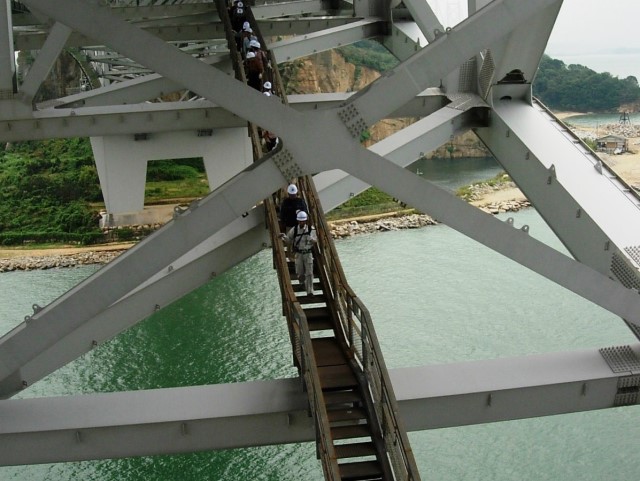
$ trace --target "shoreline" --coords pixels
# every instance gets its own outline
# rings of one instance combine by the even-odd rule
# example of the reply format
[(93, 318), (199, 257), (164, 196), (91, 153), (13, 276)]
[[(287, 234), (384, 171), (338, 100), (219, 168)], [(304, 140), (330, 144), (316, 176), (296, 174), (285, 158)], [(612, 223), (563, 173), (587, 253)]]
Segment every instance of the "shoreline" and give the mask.
[[(135, 242), (82, 247), (71, 246), (46, 249), (10, 248), (0, 249), (0, 273), (24, 270), (38, 270), (96, 264), (106, 264), (135, 244)], [(427, 215), (414, 213), (406, 210), (339, 220), (328, 221), (333, 239), (338, 239), (361, 234), (419, 228), (439, 223)], [(490, 214), (519, 211), (532, 205), (512, 181), (494, 187), (482, 183), (474, 185), (474, 193), (468, 203)], [(610, 155), (601, 152), (597, 154), (607, 166), (631, 186), (640, 189), (640, 135), (636, 128), (635, 136), (628, 138), (630, 152), (619, 155)], [(596, 128), (570, 126), (579, 137), (595, 137)], [(557, 112), (556, 117), (569, 123), (571, 116), (579, 114), (569, 112)], [(599, 130), (607, 128), (615, 131), (616, 125), (599, 126)]]
[[(135, 243), (81, 247), (63, 247), (59, 248), (26, 250), (18, 248), (14, 249), (0, 249), (0, 273), (20, 271), (43, 270), (58, 268), (70, 268), (94, 264), (105, 265), (132, 247)], [(412, 229), (416, 229), (440, 224), (429, 215), (404, 211), (400, 211), (332, 221), (328, 222), (333, 239), (340, 239), (365, 234)], [(513, 200), (494, 203), (479, 208), (490, 214), (496, 214), (506, 212), (516, 212), (531, 205), (527, 201), (521, 202)]]

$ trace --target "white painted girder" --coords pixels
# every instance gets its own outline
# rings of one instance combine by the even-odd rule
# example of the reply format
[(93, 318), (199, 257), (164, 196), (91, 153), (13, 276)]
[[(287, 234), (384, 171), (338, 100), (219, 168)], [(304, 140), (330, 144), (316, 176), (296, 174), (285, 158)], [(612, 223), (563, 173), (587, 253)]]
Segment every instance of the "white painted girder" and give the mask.
[(21, 375), (32, 384), (139, 322), (197, 288), (263, 249), (269, 241), (262, 208), (258, 207), (254, 209), (245, 217), (236, 220), (180, 258), (169, 261), (161, 270), (95, 316), (85, 321), (78, 327), (47, 349), (41, 352), (21, 367)]
[(140, 133), (159, 133), (180, 130), (214, 129), (240, 127), (246, 126), (246, 121), (227, 111), (209, 102), (184, 102), (179, 105), (160, 103), (153, 103), (105, 107), (88, 107), (77, 109), (49, 109), (30, 113), (30, 117), (26, 118), (0, 121), (0, 139), (6, 141), (35, 140), (53, 138), (86, 137), (105, 135), (120, 135)]
[[(43, 463), (142, 455), (152, 455), (310, 441), (315, 440), (311, 418), (307, 416), (307, 402), (299, 378), (277, 380), (51, 398), (8, 400), (0, 403), (0, 438), (3, 448), (0, 452), (0, 465)], [(390, 376), (405, 428), (411, 431), (450, 427), (610, 408), (614, 406), (619, 380), (638, 372), (614, 373), (597, 349), (557, 353), (390, 370)], [(638, 356), (640, 345), (629, 346)]]
[(30, 105), (42, 83), (48, 75), (71, 33), (71, 29), (57, 21), (52, 27), (46, 41), (29, 70), (23, 82), (19, 87), (22, 100)]
[[(10, 109), (5, 113), (9, 116), (4, 120), (0, 112), (0, 140), (7, 141), (35, 140), (53, 138), (86, 137), (105, 135), (119, 135), (141, 133), (159, 133), (186, 130), (230, 128), (247, 126), (245, 120), (207, 100), (160, 103), (140, 103), (111, 106), (51, 108), (34, 111), (30, 109), (19, 116), (11, 115)], [(427, 116), (442, 107), (448, 101), (438, 89), (430, 89), (390, 114), (389, 118)], [(337, 93), (333, 94), (293, 95), (288, 97), (290, 107), (301, 112), (335, 107), (346, 101), (353, 93)], [(138, 96), (135, 84), (131, 89), (114, 94), (134, 97)], [(19, 107), (25, 107), (21, 101), (5, 101)], [(144, 87), (140, 95), (147, 95)], [(106, 92), (106, 98), (113, 98)], [(70, 100), (76, 96), (64, 98)], [(99, 104), (104, 99), (98, 99)]]
[[(259, 208), (251, 210), (249, 215), (236, 220), (184, 255), (174, 260), (169, 259), (164, 267), (142, 284), (92, 318), (86, 320), (77, 328), (21, 366), (21, 375), (31, 384), (145, 318), (157, 308), (162, 308), (206, 282), (214, 272), (218, 275), (258, 251), (267, 243), (263, 211)], [(453, 109), (444, 109), (371, 147), (399, 165), (405, 166), (416, 160), (420, 152), (427, 151), (460, 129), (473, 123), (469, 114)], [(365, 189), (367, 185), (340, 170), (318, 174), (314, 179), (319, 193), (321, 203), (327, 211), (330, 206), (334, 207), (349, 199), (351, 195)]]
[(312, 54), (328, 50), (353, 43), (362, 40), (382, 35), (386, 26), (384, 20), (370, 17), (366, 19), (358, 21), (342, 26), (327, 29), (317, 32), (305, 34), (275, 42), (268, 47), (274, 54), (278, 63), (283, 63)]
[(303, 15), (322, 12), (324, 11), (324, 2), (321, 0), (298, 0), (298, 1), (266, 3), (253, 5), (251, 9), (254, 16), (257, 20), (290, 16)]
[(535, 2), (529, 2), (521, 0), (495, 0), (489, 5), (464, 21), (386, 74), (375, 82), (359, 92), (353, 97), (350, 103), (364, 123), (369, 125), (384, 117), (396, 107), (405, 103), (424, 89), (438, 85), (441, 79), (468, 59), (474, 56), (481, 50), (503, 38), (510, 32), (524, 24), (530, 16), (553, 5), (560, 5), (563, 0), (543, 0)]
[(437, 36), (444, 33), (445, 29), (431, 8), (428, 2), (424, 0), (403, 0), (404, 4), (409, 11), (416, 24), (429, 43), (430, 42), (434, 41)]
[[(635, 324), (640, 318), (640, 304), (636, 295), (589, 268), (572, 260), (524, 234), (479, 211), (453, 196), (378, 156), (361, 148), (358, 142), (348, 133), (332, 111), (322, 111), (302, 116), (246, 87), (219, 75), (214, 69), (209, 69), (167, 46), (161, 41), (80, 2), (64, 0), (70, 10), (77, 9), (85, 15), (93, 15), (99, 32), (107, 44), (139, 61), (145, 60), (153, 69), (174, 79), (180, 79), (184, 85), (206, 97), (219, 101), (225, 107), (284, 137), (288, 149), (304, 172), (311, 172), (340, 168), (431, 215), (459, 231), (630, 321)], [(485, 40), (493, 40), (500, 35), (486, 29), (498, 19), (510, 27), (519, 24), (536, 9), (522, 0), (498, 0), (478, 13), (481, 21), (461, 24), (453, 30), (465, 31), (464, 36), (447, 37), (454, 47), (444, 48), (445, 43), (440, 39), (416, 55), (394, 72), (376, 82), (361, 95), (356, 96), (361, 101), (376, 92), (379, 100), (388, 94), (390, 98), (397, 88), (413, 89), (420, 81), (428, 82), (431, 77), (426, 68), (431, 55), (447, 52), (460, 60), (465, 50), (471, 51)], [(74, 18), (49, 7), (48, 13), (80, 30), (87, 27)], [(405, 99), (403, 94), (393, 102), (382, 102), (370, 99), (372, 104), (385, 103), (383, 109), (374, 109), (377, 114), (401, 105)], [(477, 35), (472, 46), (460, 42), (472, 34)], [(26, 0), (45, 9), (44, 0)], [(542, 9), (555, 1), (549, 0), (535, 6)], [(395, 77), (401, 77), (399, 82), (387, 82)], [(146, 50), (138, 47), (147, 41)]]
[(179, 257), (201, 243), (252, 208), (257, 203), (288, 182), (271, 161), (263, 161), (252, 166), (198, 202), (194, 202), (188, 211), (148, 237), (96, 273), (32, 316), (0, 339), (0, 398), (10, 397), (30, 383), (23, 377), (22, 367), (131, 291)]
[(0, 0), (0, 101), (6, 98), (2, 93), (7, 92), (13, 93), (14, 89), (15, 61), (14, 51), (13, 30), (11, 8), (9, 0)]
[(599, 159), (584, 146), (571, 137), (564, 125), (549, 119), (541, 108), (536, 108), (522, 101), (495, 101), (491, 126), (478, 128), (476, 133), (503, 166), (572, 254), (583, 263), (606, 275), (610, 274), (612, 253), (617, 252), (626, 257), (625, 247), (640, 246), (640, 200), (624, 191), (624, 187), (605, 166), (602, 174), (595, 169)]

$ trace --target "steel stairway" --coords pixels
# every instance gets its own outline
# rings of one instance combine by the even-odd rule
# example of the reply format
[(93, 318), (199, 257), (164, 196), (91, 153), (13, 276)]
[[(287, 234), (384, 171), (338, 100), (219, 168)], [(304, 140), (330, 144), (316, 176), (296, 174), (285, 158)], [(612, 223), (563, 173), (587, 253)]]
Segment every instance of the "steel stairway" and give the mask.
[[(302, 283), (295, 279), (293, 257), (280, 238), (281, 232), (276, 210), (280, 197), (287, 194), (282, 190), (264, 201), (267, 223), (270, 231), (274, 263), (278, 276), (282, 298), (283, 312), (286, 318), (293, 350), (293, 361), (299, 372), (309, 399), (309, 413), (316, 427), (316, 453), (322, 464), (325, 479), (350, 481), (413, 480), (420, 479), (406, 433), (397, 415), (397, 404), (368, 312), (347, 284), (312, 179), (304, 176), (296, 180), (300, 193), (307, 203), (310, 222), (317, 230), (318, 244), (313, 250), (314, 262), (313, 295), (307, 294)], [(223, 2), (219, 0), (216, 5), (227, 34), (227, 40), (237, 79), (246, 83), (241, 54), (237, 50), (228, 12)], [(263, 157), (259, 127), (249, 124), (255, 161)], [(286, 97), (278, 71), (274, 67), (271, 80), (275, 94), (286, 103)], [(266, 46), (250, 8), (245, 8), (247, 19), (262, 46)], [(265, 155), (274, 155), (283, 147), (281, 142), (278, 149)], [(269, 53), (272, 63), (276, 65), (275, 58)]]

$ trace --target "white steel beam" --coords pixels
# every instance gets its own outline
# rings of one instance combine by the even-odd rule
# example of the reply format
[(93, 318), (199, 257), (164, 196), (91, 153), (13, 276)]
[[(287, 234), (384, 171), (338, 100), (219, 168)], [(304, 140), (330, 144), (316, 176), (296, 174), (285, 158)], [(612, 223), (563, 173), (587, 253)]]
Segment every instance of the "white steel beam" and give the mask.
[(638, 271), (639, 257), (632, 252), (640, 246), (640, 201), (588, 147), (578, 141), (565, 126), (539, 106), (535, 108), (524, 102), (515, 100), (495, 101), (491, 126), (477, 129), (476, 133), (488, 147), (575, 258), (606, 275), (610, 275), (616, 255), (627, 259), (631, 267), (624, 271), (635, 275), (636, 283), (640, 285)]
[(407, 60), (354, 96), (351, 103), (364, 124), (371, 125), (382, 118), (399, 105), (404, 103), (424, 89), (438, 85), (441, 79), (468, 59), (474, 56), (485, 47), (495, 43), (506, 35), (506, 32), (511, 32), (527, 21), (530, 16), (543, 9), (561, 4), (562, 0), (544, 0), (536, 2), (529, 2), (521, 0), (496, 0), (489, 5), (464, 21)]
[[(349, 133), (333, 111), (323, 111), (303, 116), (224, 76), (220, 77), (214, 69), (208, 69), (200, 63), (168, 47), (162, 42), (80, 2), (64, 0), (70, 9), (49, 9), (50, 15), (65, 16), (64, 21), (81, 30), (87, 27), (64, 13), (73, 9), (90, 10), (96, 21), (98, 33), (118, 50), (139, 61), (143, 58), (157, 71), (175, 79), (180, 79), (193, 91), (220, 102), (225, 107), (258, 124), (285, 136), (288, 155), (292, 155), (304, 173), (340, 168), (428, 213), (459, 231), (630, 321), (635, 324), (640, 318), (640, 304), (637, 295), (588, 267), (574, 261), (539, 242), (468, 205), (454, 196), (376, 155), (361, 148), (358, 141), (359, 131)], [(447, 40), (454, 46), (443, 50), (459, 58), (451, 64), (459, 63), (460, 56), (477, 48), (481, 40), (470, 46), (460, 41), (472, 34), (484, 35), (488, 41), (499, 35), (487, 30), (497, 19), (503, 21), (507, 27), (515, 27), (531, 13), (530, 3), (519, 0), (498, 0), (477, 14), (480, 18), (479, 22), (464, 23), (455, 28), (466, 33), (461, 37)], [(429, 81), (430, 74), (425, 63), (430, 57), (423, 55), (430, 45), (388, 76), (382, 78), (357, 96), (360, 101), (373, 93), (395, 97), (394, 102), (379, 98), (371, 103), (386, 104), (380, 109), (375, 109), (375, 115), (394, 109), (406, 102), (405, 95), (393, 96), (394, 89), (405, 87), (410, 91), (422, 81)], [(47, 8), (43, 0), (26, 0), (42, 9)], [(543, 8), (559, 0), (548, 0), (535, 7)], [(432, 46), (440, 48), (446, 44), (439, 39)], [(352, 102), (340, 112), (354, 110)], [(143, 56), (137, 46), (146, 42)], [(342, 119), (350, 127), (349, 113)], [(356, 130), (360, 128), (360, 122), (356, 114)], [(400, 77), (399, 83), (388, 81)], [(382, 86), (374, 89), (381, 79)], [(333, 141), (327, 145), (326, 138)]]
[(274, 164), (273, 160), (266, 160), (254, 165), (219, 188), (201, 201), (193, 203), (187, 211), (101, 269), (96, 273), (32, 316), (0, 339), (0, 397), (9, 397), (30, 384), (30, 380), (25, 378), (22, 367), (131, 291), (172, 262), (251, 209), (254, 205), (287, 183), (287, 179)]
[[(180, 258), (167, 261), (167, 265), (142, 285), (133, 289), (120, 300), (85, 322), (66, 336), (22, 366), (21, 371), (24, 378), (31, 384), (145, 318), (156, 309), (160, 309), (207, 281), (213, 273), (218, 275), (268, 244), (264, 223), (264, 217), (261, 209), (253, 209), (248, 216), (238, 219)], [(452, 109), (444, 109), (371, 147), (399, 165), (406, 166), (412, 162), (423, 152), (440, 145), (459, 129), (465, 128), (475, 123), (472, 114)], [(365, 189), (368, 185), (341, 171), (331, 171), (319, 174), (314, 178), (323, 207), (328, 210), (348, 200), (352, 195)]]
[(90, 319), (22, 366), (21, 371), (24, 377), (33, 383), (91, 350), (159, 310), (192, 291), (268, 246), (269, 238), (265, 224), (263, 208), (258, 207), (251, 210), (247, 216), (239, 218), (178, 259), (170, 259), (164, 267), (142, 284), (133, 289), (119, 300)]
[(391, 34), (383, 37), (382, 41), (385, 47), (397, 58), (402, 61), (406, 60), (417, 52), (428, 43), (426, 39), (418, 27), (415, 22), (407, 21), (394, 21), (391, 27)]
[(22, 100), (26, 102), (30, 105), (42, 83), (48, 75), (71, 33), (71, 29), (57, 21), (51, 28), (49, 35), (41, 50), (39, 51), (35, 60), (22, 84), (19, 89)]
[[(7, 117), (2, 121), (4, 111), (0, 113), (0, 140), (8, 141), (34, 140), (51, 138), (92, 137), (104, 135), (122, 135), (140, 133), (158, 133), (188, 130), (230, 128), (247, 126), (245, 120), (207, 100), (158, 103), (140, 103), (110, 106), (53, 108), (25, 112), (18, 117), (9, 108), (6, 113)], [(427, 116), (449, 102), (439, 89), (430, 89), (390, 114), (389, 118)], [(334, 94), (292, 95), (288, 97), (290, 107), (301, 112), (336, 107), (348, 100), (352, 93), (332, 93)], [(138, 96), (146, 96), (147, 92), (143, 89), (138, 95), (135, 85), (132, 92), (122, 92), (123, 97), (138, 101)], [(5, 102), (24, 107), (18, 100)], [(107, 93), (106, 97), (116, 100)], [(93, 102), (89, 97), (86, 102)]]
[(123, 135), (139, 133), (157, 133), (189, 130), (246, 127), (246, 121), (208, 101), (196, 101), (192, 102), (150, 103), (96, 107), (53, 109), (31, 112), (18, 118), (0, 120), (0, 139), (7, 141), (34, 140), (52, 138), (87, 137), (106, 135)]
[[(167, 42), (183, 42), (216, 39), (224, 39), (224, 30), (222, 24), (218, 21), (200, 25), (191, 25), (187, 24), (178, 26), (158, 27), (150, 27), (146, 29), (149, 33), (162, 39)], [(44, 32), (17, 32), (15, 35), (15, 50), (36, 50), (40, 49), (46, 40), (47, 34)], [(89, 34), (81, 34), (74, 31), (69, 37), (66, 47), (81, 47), (98, 46), (103, 44), (95, 39)], [(318, 28), (323, 28), (319, 23)]]
[(323, 0), (295, 0), (289, 2), (267, 3), (260, 5), (257, 4), (251, 7), (252, 13), (256, 19), (265, 19), (289, 16), (303, 15), (325, 11)]
[(111, 11), (130, 21), (136, 22), (143, 19), (158, 18), (179, 18), (182, 16), (189, 16), (207, 13), (217, 18), (217, 10), (215, 2), (198, 2), (196, 3), (162, 4), (154, 5), (118, 6), (110, 6)]
[[(0, 465), (26, 464), (174, 453), (310, 441), (314, 440), (313, 424), (307, 414), (307, 399), (298, 378), (266, 381), (50, 398), (11, 400), (0, 402), (0, 440), (4, 448), (0, 452)], [(404, 426), (410, 431), (459, 426), (610, 408), (622, 404), (637, 404), (637, 379), (640, 369), (614, 372), (598, 350), (579, 351), (389, 370)], [(637, 357), (640, 353), (640, 345), (624, 346)], [(626, 390), (636, 390), (636, 401), (622, 393)]]
[(328, 29), (317, 32), (294, 37), (270, 44), (269, 48), (274, 54), (278, 63), (282, 63), (306, 56), (311, 54), (328, 50), (353, 43), (357, 41), (382, 35), (386, 25), (381, 19), (367, 18), (367, 19)]
[(434, 41), (437, 37), (445, 32), (445, 29), (435, 14), (426, 0), (403, 0), (404, 5), (405, 5), (422, 33), (426, 38), (428, 42)]
[(15, 85), (15, 72), (16, 74), (14, 47), (12, 17), (10, 0), (0, 0), (0, 101), (10, 97), (14, 93)]

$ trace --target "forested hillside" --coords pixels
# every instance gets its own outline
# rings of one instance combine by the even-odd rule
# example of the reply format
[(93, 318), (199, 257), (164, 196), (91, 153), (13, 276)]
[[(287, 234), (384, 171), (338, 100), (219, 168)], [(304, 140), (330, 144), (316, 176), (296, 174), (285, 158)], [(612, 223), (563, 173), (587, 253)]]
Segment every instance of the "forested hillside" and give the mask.
[(569, 111), (588, 112), (616, 111), (620, 106), (640, 101), (640, 89), (637, 78), (631, 76), (621, 80), (608, 73), (598, 73), (582, 65), (567, 65), (563, 62), (545, 55), (542, 60), (533, 85), (533, 95), (538, 98), (551, 109)]

